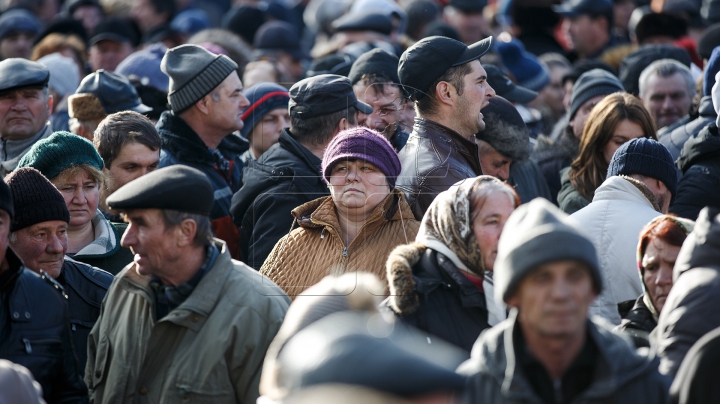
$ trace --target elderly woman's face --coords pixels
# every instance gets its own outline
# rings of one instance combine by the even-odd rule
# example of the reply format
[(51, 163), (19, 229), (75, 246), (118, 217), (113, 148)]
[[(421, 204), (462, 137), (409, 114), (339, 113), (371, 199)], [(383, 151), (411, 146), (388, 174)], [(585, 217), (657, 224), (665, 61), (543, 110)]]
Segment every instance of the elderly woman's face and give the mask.
[(671, 245), (658, 238), (654, 238), (650, 242), (647, 247), (641, 263), (644, 270), (643, 279), (648, 291), (649, 297), (658, 314), (662, 309), (673, 284), (672, 272), (681, 247)]
[(99, 199), (99, 185), (90, 173), (85, 170), (79, 170), (75, 175), (65, 175), (61, 174), (52, 181), (63, 196), (70, 214), (70, 219), (69, 226), (72, 227), (84, 225), (91, 221), (97, 211)]
[(334, 165), (330, 174), (330, 189), (332, 198), (335, 204), (338, 209), (361, 209), (367, 213), (377, 206), (389, 193), (390, 189), (385, 176), (376, 166), (366, 161), (360, 159), (353, 161), (341, 161)]
[[(507, 219), (514, 210), (514, 203), (505, 192), (493, 192), (485, 197), (485, 200), (474, 219), (472, 224), (474, 233), (484, 260), (484, 265), (486, 270), (493, 270), (494, 264), (497, 254), (498, 242)], [(476, 203), (473, 203), (473, 210), (476, 210)]]

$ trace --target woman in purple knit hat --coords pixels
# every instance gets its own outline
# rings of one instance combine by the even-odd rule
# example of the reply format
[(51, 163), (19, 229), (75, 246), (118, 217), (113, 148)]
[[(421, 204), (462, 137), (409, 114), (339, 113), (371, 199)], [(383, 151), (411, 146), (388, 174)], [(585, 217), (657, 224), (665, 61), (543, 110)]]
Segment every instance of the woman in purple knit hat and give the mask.
[(394, 247), (414, 241), (419, 227), (403, 194), (395, 186), (401, 167), (396, 151), (387, 139), (371, 129), (359, 127), (346, 130), (337, 135), (326, 148), (322, 163), (322, 174), (329, 187), (331, 196), (319, 198), (298, 207), (291, 212), (298, 226), (278, 242), (262, 267), (261, 272), (275, 282), (293, 299), (304, 290), (315, 284), (327, 275), (359, 271), (372, 272), (386, 284), (385, 264), (388, 256)]

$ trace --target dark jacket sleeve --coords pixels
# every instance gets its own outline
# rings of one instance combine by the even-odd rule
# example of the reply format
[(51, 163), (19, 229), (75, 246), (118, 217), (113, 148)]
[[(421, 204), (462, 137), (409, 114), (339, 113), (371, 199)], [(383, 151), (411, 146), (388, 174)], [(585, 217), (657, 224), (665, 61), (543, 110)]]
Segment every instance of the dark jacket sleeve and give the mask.
[(62, 332), (61, 340), (63, 349), (63, 371), (60, 377), (55, 378), (55, 387), (54, 389), (57, 393), (51, 402), (60, 403), (88, 403), (87, 389), (82, 378), (72, 341), (72, 337), (70, 327), (70, 320), (68, 311), (66, 307), (65, 312), (65, 316), (67, 320)]
[(677, 194), (670, 209), (670, 212), (687, 219), (696, 220), (699, 214), (700, 210), (706, 206), (720, 207), (720, 177), (717, 171), (703, 164), (699, 164), (693, 166), (685, 172), (679, 183), (677, 190)]
[(415, 200), (410, 202), (411, 207), (414, 215), (417, 220), (422, 220), (425, 213), (438, 194), (446, 190), (459, 181), (470, 178), (466, 173), (450, 168), (446, 171), (434, 170), (422, 177), (417, 192), (417, 196)]

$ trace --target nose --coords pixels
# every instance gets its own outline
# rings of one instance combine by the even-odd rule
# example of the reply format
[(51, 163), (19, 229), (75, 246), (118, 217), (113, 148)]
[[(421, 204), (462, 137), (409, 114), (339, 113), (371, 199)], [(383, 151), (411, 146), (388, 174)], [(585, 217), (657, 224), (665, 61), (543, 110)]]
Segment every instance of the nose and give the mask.
[(77, 187), (73, 195), (72, 203), (73, 203), (81, 205), (86, 204), (87, 200), (84, 187)]
[(498, 174), (498, 178), (499, 176), (501, 180), (506, 181), (508, 180), (509, 176), (509, 172), (510, 168), (509, 164), (504, 166), (499, 170)]
[(660, 270), (656, 280), (657, 285), (662, 286), (672, 285), (672, 267), (666, 267), (668, 268), (663, 268)]
[(245, 94), (240, 93), (240, 98), (241, 96), (240, 103), (240, 109), (244, 110), (245, 109), (250, 105), (249, 101), (246, 96), (243, 95)]
[(62, 238), (64, 236), (60, 236), (53, 234), (46, 248), (46, 252), (50, 254), (64, 254), (64, 244), (66, 244)]
[(346, 180), (347, 182), (351, 182), (355, 181), (359, 179), (359, 171), (357, 168), (350, 166), (352, 167), (348, 167), (347, 175), (346, 176)]
[(668, 110), (672, 108), (673, 106), (672, 100), (670, 96), (666, 96), (663, 100), (662, 107), (663, 110)]
[(127, 228), (122, 238), (121, 239), (121, 245), (124, 247), (128, 248), (136, 244), (136, 230), (135, 226), (131, 223), (130, 223)]
[(487, 98), (491, 98), (496, 96), (496, 93), (494, 89), (488, 83), (486, 94)]
[(567, 281), (563, 279), (559, 279), (554, 282), (551, 291), (551, 295), (554, 299), (559, 300), (563, 300), (567, 298), (570, 294), (570, 286)]

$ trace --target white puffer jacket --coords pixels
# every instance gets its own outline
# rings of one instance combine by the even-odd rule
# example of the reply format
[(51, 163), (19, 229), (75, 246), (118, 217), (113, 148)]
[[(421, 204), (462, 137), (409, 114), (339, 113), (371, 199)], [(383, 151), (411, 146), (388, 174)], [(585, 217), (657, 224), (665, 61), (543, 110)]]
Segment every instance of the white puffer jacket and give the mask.
[(592, 203), (569, 217), (590, 237), (597, 249), (600, 267), (603, 278), (603, 291), (590, 306), (589, 314), (603, 317), (617, 325), (621, 320), (616, 303), (635, 299), (643, 293), (637, 265), (637, 249), (640, 232), (651, 220), (660, 215), (649, 198), (655, 199), (648, 189), (641, 182), (625, 177), (613, 176), (605, 181), (596, 191)]

